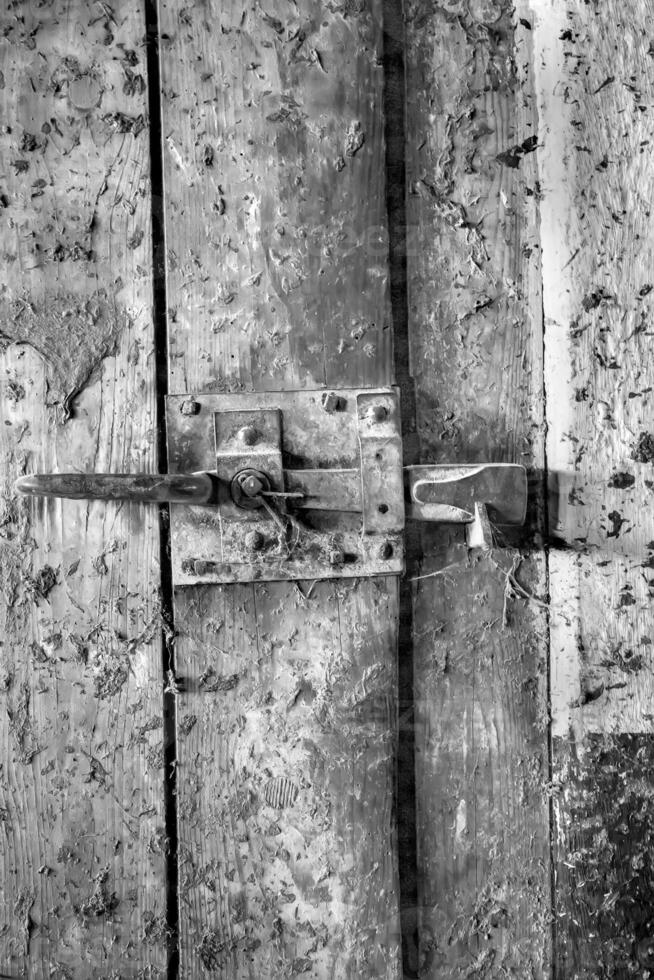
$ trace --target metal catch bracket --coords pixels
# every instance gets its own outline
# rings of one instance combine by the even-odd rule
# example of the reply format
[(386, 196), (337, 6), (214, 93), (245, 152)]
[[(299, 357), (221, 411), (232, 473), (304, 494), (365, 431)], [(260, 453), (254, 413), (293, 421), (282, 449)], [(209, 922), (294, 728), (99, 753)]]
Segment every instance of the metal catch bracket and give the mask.
[(193, 412), (188, 410), (189, 396), (172, 396), (167, 399), (168, 454), (171, 473), (207, 471), (215, 474), (222, 485), (229, 484), (233, 491), (220, 507), (173, 505), (171, 511), (173, 581), (177, 585), (351, 577), (401, 573), (404, 563), (403, 531), (404, 515), (401, 428), (398, 391), (392, 388), (378, 389), (344, 389), (335, 393), (312, 391), (192, 395)]

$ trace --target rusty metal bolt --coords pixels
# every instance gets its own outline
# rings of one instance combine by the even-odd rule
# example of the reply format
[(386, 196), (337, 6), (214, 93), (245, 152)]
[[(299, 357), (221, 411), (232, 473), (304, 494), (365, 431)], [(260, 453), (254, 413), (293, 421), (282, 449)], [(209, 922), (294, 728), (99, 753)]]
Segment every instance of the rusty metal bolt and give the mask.
[(345, 407), (346, 403), (344, 399), (333, 392), (324, 392), (321, 398), (321, 406), (324, 411), (331, 414), (337, 411), (342, 411)]
[(238, 433), (238, 439), (245, 445), (251, 446), (255, 445), (258, 440), (258, 433), (254, 426), (248, 425), (240, 429)]
[(265, 543), (264, 535), (259, 530), (252, 530), (245, 535), (245, 545), (248, 550), (253, 551), (261, 551)]
[(371, 410), (370, 415), (374, 422), (379, 422), (384, 421), (388, 416), (389, 413), (387, 408), (382, 405), (374, 405)]
[(335, 566), (342, 565), (344, 562), (344, 553), (341, 549), (337, 548), (332, 548), (329, 552), (328, 558), (330, 565)]
[(191, 399), (182, 402), (180, 408), (181, 414), (188, 416), (191, 416), (199, 414), (201, 407), (201, 403)]
[(378, 555), (381, 560), (389, 560), (393, 555), (394, 550), (392, 544), (389, 542), (384, 542), (379, 549)]

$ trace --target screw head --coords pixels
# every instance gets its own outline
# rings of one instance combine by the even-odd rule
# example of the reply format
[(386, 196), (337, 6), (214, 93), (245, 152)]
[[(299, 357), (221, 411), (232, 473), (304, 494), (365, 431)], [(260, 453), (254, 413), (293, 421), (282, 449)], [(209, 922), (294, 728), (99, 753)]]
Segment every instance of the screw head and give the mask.
[(199, 414), (201, 408), (201, 404), (193, 399), (189, 399), (181, 403), (180, 410), (182, 415), (191, 416)]
[(392, 544), (389, 542), (384, 542), (380, 547), (378, 553), (379, 558), (383, 560), (389, 560), (393, 555), (394, 550)]
[(252, 446), (258, 441), (258, 433), (254, 426), (248, 425), (241, 428), (238, 433), (238, 440), (245, 445)]
[(259, 530), (252, 530), (245, 535), (245, 544), (247, 549), (251, 551), (261, 551), (265, 543), (264, 535)]

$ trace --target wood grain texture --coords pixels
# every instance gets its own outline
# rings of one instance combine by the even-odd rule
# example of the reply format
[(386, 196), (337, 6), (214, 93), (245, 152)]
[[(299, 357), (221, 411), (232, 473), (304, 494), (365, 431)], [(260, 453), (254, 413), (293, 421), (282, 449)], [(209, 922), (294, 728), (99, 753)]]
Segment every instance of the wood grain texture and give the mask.
[(165, 966), (164, 848), (161, 754), (161, 678), (158, 603), (158, 534), (155, 513), (127, 506), (19, 499), (12, 492), (13, 478), (27, 471), (114, 469), (118, 471), (157, 469), (153, 451), (154, 401), (151, 318), (149, 159), (145, 113), (143, 22), (138, 6), (57, 1), (44, 4), (9, 2), (0, 15), (0, 196), (3, 245), (0, 266), (0, 333), (5, 338), (0, 367), (0, 451), (2, 458), (0, 708), (0, 740), (4, 748), (0, 774), (0, 970), (10, 976), (80, 978), (163, 976)]
[(650, 38), (652, 3), (631, 4), (628, 15), (619, 3), (534, 4), (534, 42), (538, 69), (539, 135), (545, 326), (545, 353), (552, 532), (561, 542), (551, 560), (552, 644), (552, 713), (557, 857), (556, 962), (561, 975), (578, 978), (648, 976), (652, 935), (650, 842), (654, 820), (651, 801), (652, 667), (651, 567), (654, 545), (652, 399), (651, 301), (654, 230), (651, 214), (652, 64)]
[(398, 977), (395, 860), (391, 836), (394, 668), (389, 653), (395, 642), (396, 621), (389, 607), (395, 598), (384, 580), (370, 580), (355, 586), (318, 583), (307, 600), (296, 583), (243, 586), (194, 587), (176, 600), (180, 661), (186, 693), (179, 698), (179, 752), (180, 908), (182, 932), (182, 976), (221, 970), (224, 976)]
[[(341, 584), (311, 583), (179, 589), (175, 598), (177, 666), (185, 690), (178, 697), (181, 976), (190, 978), (218, 971), (225, 977), (398, 978), (400, 971), (396, 873), (392, 821), (397, 581), (382, 579)], [(197, 2), (181, 11), (176, 4), (160, 2), (171, 392), (388, 384), (391, 374), (385, 209), (380, 4), (322, 4), (305, 0), (293, 7), (276, 0), (265, 5)]]
[(544, 594), (544, 559), (538, 555), (543, 457), (540, 264), (535, 149), (536, 122), (528, 26), (508, 3), (447, 2), (434, 5), (416, 1), (407, 4), (407, 231), (411, 368), (416, 383), (417, 419), (423, 461), (446, 462), (518, 461), (532, 468), (533, 499), (523, 539), (481, 555), (468, 551), (459, 532), (429, 529), (422, 535), (423, 568), (414, 593), (414, 666), (418, 871), (417, 946), (412, 950), (414, 975), (432, 978), (521, 976), (538, 978), (548, 976), (550, 930), (546, 622), (542, 607), (524, 596)]

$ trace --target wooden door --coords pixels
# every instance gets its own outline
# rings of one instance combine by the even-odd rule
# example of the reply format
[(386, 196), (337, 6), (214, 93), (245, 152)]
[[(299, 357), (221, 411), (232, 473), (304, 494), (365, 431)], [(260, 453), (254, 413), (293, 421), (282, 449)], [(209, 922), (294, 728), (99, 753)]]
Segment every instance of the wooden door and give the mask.
[[(651, 967), (649, 579), (651, 562), (648, 309), (651, 230), (647, 200), (651, 62), (646, 4), (637, 5), (625, 24), (618, 4), (383, 0), (97, 3), (13, 0), (0, 16), (2, 289), (0, 297), (3, 517), (0, 523), (2, 756), (0, 775), (0, 975), (36, 977), (415, 978), (622, 978)], [(166, 469), (165, 396), (395, 384), (401, 388), (405, 463), (513, 461), (530, 469), (530, 507), (526, 526), (483, 553), (469, 551), (459, 528), (408, 526), (406, 577), (171, 588), (168, 511), (135, 504), (24, 500), (11, 490), (16, 475), (37, 471), (159, 472)]]

